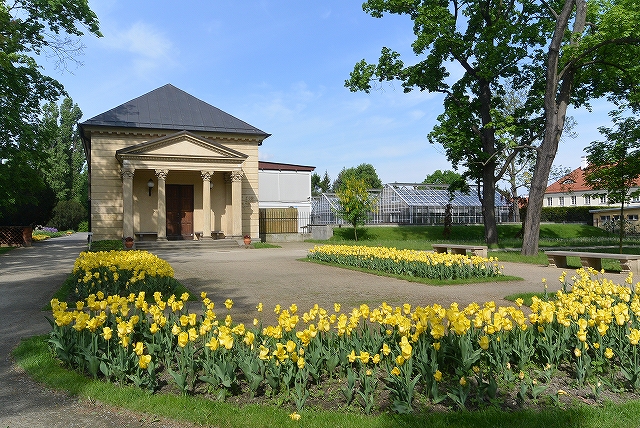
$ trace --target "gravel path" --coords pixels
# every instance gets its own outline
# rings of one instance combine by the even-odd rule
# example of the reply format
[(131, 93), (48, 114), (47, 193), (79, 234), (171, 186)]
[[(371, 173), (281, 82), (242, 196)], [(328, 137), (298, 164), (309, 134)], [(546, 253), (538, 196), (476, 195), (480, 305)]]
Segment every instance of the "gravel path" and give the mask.
[[(547, 277), (550, 292), (559, 287), (560, 270), (540, 266), (509, 263), (504, 263), (504, 274), (522, 277), (522, 281), (498, 282), (436, 287), (299, 261), (313, 245), (305, 243), (288, 243), (279, 248), (258, 250), (241, 248), (228, 250), (157, 252), (158, 256), (168, 261), (174, 268), (176, 278), (194, 292), (206, 291), (215, 304), (219, 314), (225, 314), (224, 299), (231, 298), (234, 302), (232, 314), (235, 321), (250, 322), (258, 315), (255, 310), (256, 303), (263, 302), (265, 309), (262, 318), (266, 323), (275, 319), (272, 309), (276, 304), (287, 306), (295, 302), (303, 312), (316, 303), (325, 308), (332, 308), (334, 302), (341, 303), (345, 309), (365, 303), (375, 307), (384, 301), (391, 305), (406, 303), (417, 305), (458, 303), (462, 306), (475, 301), (481, 303), (493, 300), (499, 305), (509, 304), (502, 297), (517, 292), (542, 290), (541, 278)], [(79, 233), (38, 243), (32, 247), (15, 249), (0, 257), (0, 412), (0, 427), (51, 427), (187, 427), (191, 425), (178, 423), (82, 400), (44, 388), (32, 381), (13, 364), (10, 354), (21, 338), (47, 333), (50, 328), (42, 309), (70, 273), (76, 256), (86, 248), (86, 234)], [(625, 275), (613, 274), (607, 276), (620, 283), (624, 281)], [(195, 310), (200, 304), (193, 304)]]

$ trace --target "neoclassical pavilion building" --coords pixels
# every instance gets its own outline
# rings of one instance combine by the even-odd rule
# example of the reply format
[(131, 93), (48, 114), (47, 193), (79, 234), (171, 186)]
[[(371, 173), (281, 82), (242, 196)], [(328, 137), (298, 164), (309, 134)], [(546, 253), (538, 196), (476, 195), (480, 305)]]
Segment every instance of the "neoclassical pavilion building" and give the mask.
[(95, 240), (128, 237), (139, 239), (143, 237), (161, 240), (208, 238), (220, 235), (238, 237), (247, 234), (257, 237), (259, 216), (258, 203), (258, 147), (270, 135), (171, 85), (161, 87), (81, 123), (79, 129), (87, 159), (89, 175), (90, 227)]

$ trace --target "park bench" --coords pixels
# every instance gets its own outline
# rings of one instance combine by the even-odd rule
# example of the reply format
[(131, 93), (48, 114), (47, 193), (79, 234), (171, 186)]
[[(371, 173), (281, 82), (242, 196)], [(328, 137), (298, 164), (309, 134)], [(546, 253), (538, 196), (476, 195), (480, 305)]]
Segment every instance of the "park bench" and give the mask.
[(466, 255), (468, 250), (472, 254), (476, 256), (487, 257), (488, 247), (483, 245), (473, 245), (451, 244), (432, 244), (433, 252), (442, 253), (447, 253), (449, 249), (451, 254), (462, 254)]
[(611, 259), (618, 260), (621, 266), (622, 272), (631, 272), (635, 274), (640, 274), (640, 255), (621, 254), (609, 253), (581, 252), (573, 251), (552, 251), (545, 251), (548, 261), (550, 267), (567, 268), (567, 256), (574, 257), (579, 257), (583, 267), (592, 267), (593, 269), (602, 270), (602, 259)]

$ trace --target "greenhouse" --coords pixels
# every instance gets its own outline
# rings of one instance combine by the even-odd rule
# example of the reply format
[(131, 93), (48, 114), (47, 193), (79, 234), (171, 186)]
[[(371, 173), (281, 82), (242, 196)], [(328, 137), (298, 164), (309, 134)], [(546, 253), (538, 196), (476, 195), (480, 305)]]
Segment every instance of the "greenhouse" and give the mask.
[[(483, 224), (482, 208), (477, 192), (477, 186), (470, 186), (470, 193), (464, 193), (456, 190), (451, 196), (446, 186), (412, 183), (391, 183), (385, 185), (381, 191), (371, 191), (372, 196), (377, 199), (377, 209), (369, 214), (367, 224), (422, 224), (427, 225), (444, 224), (445, 213), (447, 204), (451, 204), (452, 224)], [(336, 211), (339, 207), (339, 200), (335, 194), (328, 193), (312, 198), (311, 224), (340, 224), (345, 222), (336, 215)], [(508, 202), (496, 191), (495, 198), (496, 222), (508, 222), (510, 208)]]

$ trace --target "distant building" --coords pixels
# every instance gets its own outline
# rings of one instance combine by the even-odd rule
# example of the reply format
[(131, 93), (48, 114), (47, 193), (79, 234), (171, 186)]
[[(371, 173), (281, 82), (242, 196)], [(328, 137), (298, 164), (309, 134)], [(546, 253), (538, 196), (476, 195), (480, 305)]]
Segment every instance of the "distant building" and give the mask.
[[(419, 183), (388, 183), (380, 190), (370, 191), (372, 197), (376, 198), (377, 204), (375, 210), (368, 214), (367, 224), (419, 224), (424, 225), (443, 224), (447, 205), (451, 205), (452, 220), (454, 224), (483, 224), (482, 206), (478, 196), (477, 187), (472, 185), (469, 193), (455, 191), (452, 196), (447, 189), (447, 185), (438, 185)], [(336, 212), (339, 207), (339, 201), (336, 195), (332, 193), (326, 193), (313, 198), (312, 224), (341, 224), (345, 222), (337, 216)], [(509, 203), (496, 191), (495, 196), (495, 209), (496, 221), (500, 223), (509, 221)]]
[[(593, 190), (586, 182), (584, 176), (584, 171), (587, 166), (586, 160), (583, 156), (581, 167), (574, 170), (549, 186), (545, 192), (543, 206), (548, 207), (577, 206), (603, 206), (607, 205), (616, 206), (616, 204), (609, 204), (606, 196), (604, 190)], [(640, 203), (640, 198), (634, 197), (631, 203)], [(634, 189), (640, 187), (640, 180), (637, 185)]]
[(308, 224), (311, 213), (311, 176), (316, 167), (263, 161), (262, 161), (258, 161), (259, 209), (286, 209), (293, 208), (297, 209), (298, 232), (306, 232), (305, 228)]

